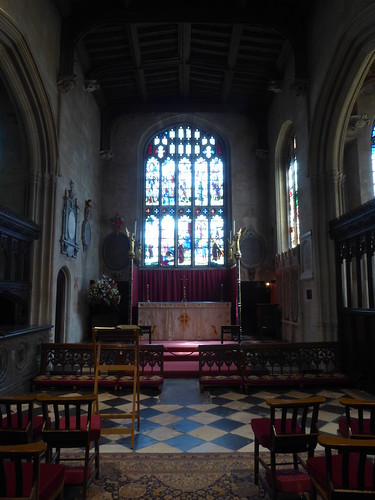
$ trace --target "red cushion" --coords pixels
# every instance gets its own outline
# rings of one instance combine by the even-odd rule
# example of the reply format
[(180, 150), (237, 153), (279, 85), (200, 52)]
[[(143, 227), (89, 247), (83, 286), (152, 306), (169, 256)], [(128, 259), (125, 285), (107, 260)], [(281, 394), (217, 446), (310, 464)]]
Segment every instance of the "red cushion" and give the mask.
[[(39, 500), (49, 500), (64, 482), (64, 465), (60, 464), (48, 464), (42, 463), (40, 467), (39, 494)], [(14, 462), (6, 462), (5, 467), (7, 482), (6, 493), (7, 497), (15, 497), (16, 493), (15, 482)], [(23, 479), (23, 496), (29, 496), (32, 485), (32, 479), (33, 463), (22, 463)]]
[[(343, 437), (349, 437), (349, 431), (345, 417), (344, 417), (339, 420), (338, 424), (339, 432)], [(352, 434), (359, 434), (359, 428), (358, 419), (356, 418), (351, 418), (350, 420), (351, 430)], [(370, 426), (370, 419), (364, 419), (363, 422), (363, 430), (360, 434), (372, 434)]]
[[(255, 418), (251, 420), (251, 426), (255, 436), (263, 447), (268, 448), (271, 446), (270, 418)], [(291, 419), (286, 419), (286, 434), (292, 434)], [(281, 420), (276, 418), (275, 425), (276, 433), (279, 434), (281, 433)], [(297, 424), (297, 429), (292, 433), (299, 433), (301, 430)]]
[[(41, 375), (33, 378), (33, 384), (36, 386), (77, 386), (92, 387), (94, 384), (94, 375)], [(97, 383), (101, 386), (116, 386), (117, 384), (118, 377), (113, 375), (100, 375)]]
[[(316, 482), (325, 488), (327, 480), (326, 477), (326, 460), (324, 456), (322, 457), (312, 457), (307, 459), (306, 466), (307, 471), (311, 477), (315, 479)], [(342, 467), (342, 455), (332, 455), (332, 479), (334, 488), (338, 488), (342, 487), (342, 477), (341, 473)], [(357, 489), (357, 480), (358, 462), (359, 456), (355, 454), (351, 454), (349, 461), (349, 489)], [(374, 464), (370, 460), (366, 460), (365, 469), (365, 488), (371, 490), (374, 488), (373, 481)]]
[[(310, 478), (308, 474), (299, 471), (294, 469), (281, 469), (276, 471), (276, 479), (277, 491), (285, 493), (298, 493), (301, 497), (304, 492), (310, 491)], [(271, 484), (271, 477), (270, 473), (267, 473), (266, 476), (268, 483)]]
[[(97, 441), (100, 439), (101, 429), (101, 419), (100, 415), (91, 415), (91, 425), (89, 437), (90, 441)], [(81, 429), (84, 430), (87, 424), (87, 417), (82, 415), (81, 420)], [(70, 429), (76, 429), (76, 417), (70, 417)], [(65, 430), (65, 418), (60, 419), (60, 428)]]

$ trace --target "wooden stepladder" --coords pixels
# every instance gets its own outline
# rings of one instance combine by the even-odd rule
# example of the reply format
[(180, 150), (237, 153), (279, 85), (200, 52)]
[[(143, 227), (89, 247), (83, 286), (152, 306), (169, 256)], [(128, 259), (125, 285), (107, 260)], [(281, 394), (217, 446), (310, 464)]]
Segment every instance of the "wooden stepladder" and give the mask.
[[(134, 436), (135, 422), (137, 419), (137, 430), (139, 430), (140, 420), (140, 394), (139, 371), (139, 327), (135, 325), (121, 325), (121, 327), (94, 327), (92, 331), (93, 347), (95, 366), (94, 393), (96, 398), (94, 411), (104, 419), (116, 420), (123, 419), (131, 419), (131, 426), (115, 427), (107, 428), (104, 426), (101, 430), (102, 434), (131, 434), (131, 450), (134, 446)], [(114, 375), (116, 372), (119, 376), (119, 378), (124, 377), (128, 380), (132, 380), (133, 391), (130, 412), (107, 413), (99, 411), (99, 397), (98, 395), (100, 382), (104, 381), (106, 377)]]

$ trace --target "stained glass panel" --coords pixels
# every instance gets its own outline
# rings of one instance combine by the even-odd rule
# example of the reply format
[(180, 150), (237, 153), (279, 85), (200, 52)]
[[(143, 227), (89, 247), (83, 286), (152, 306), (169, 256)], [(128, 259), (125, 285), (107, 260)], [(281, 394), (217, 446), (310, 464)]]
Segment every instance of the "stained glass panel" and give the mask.
[(223, 205), (223, 162), (218, 158), (216, 157), (210, 161), (210, 189), (211, 205), (215, 206), (219, 206)]
[(153, 215), (146, 216), (145, 224), (144, 259), (145, 265), (149, 265), (154, 266), (159, 264), (159, 219)]
[(208, 205), (208, 165), (206, 160), (202, 158), (198, 158), (195, 163), (195, 205), (199, 206)]
[(192, 261), (191, 248), (191, 238), (192, 222), (192, 218), (184, 215), (178, 219), (178, 265), (181, 266), (191, 265)]
[(153, 157), (147, 160), (146, 166), (145, 193), (146, 201), (146, 205), (159, 205), (159, 175), (160, 177), (159, 168), (159, 163), (157, 159)]
[(191, 168), (191, 161), (185, 158), (180, 160), (178, 166), (178, 193), (179, 191), (178, 197), (178, 201), (179, 205), (185, 206), (191, 204), (191, 185), (192, 181)]
[(293, 136), (291, 143), (290, 159), (288, 171), (288, 193), (289, 215), (290, 247), (293, 248), (299, 244), (299, 213), (298, 190), (298, 167), (296, 155), (296, 141)]
[(200, 215), (195, 220), (195, 257), (195, 265), (200, 266), (206, 266), (209, 260), (208, 255), (208, 220), (206, 216)]
[(168, 157), (164, 161), (162, 164), (162, 205), (175, 205), (175, 161)]
[(372, 169), (373, 187), (373, 193), (375, 197), (375, 124), (374, 124), (372, 129), (371, 146), (371, 159)]
[(164, 266), (174, 266), (174, 235), (175, 221), (173, 217), (169, 215), (167, 215), (162, 218), (161, 223), (161, 264)]
[(217, 215), (216, 215), (211, 219), (210, 230), (211, 237), (210, 241), (211, 261), (217, 265), (224, 265), (224, 229), (223, 218)]

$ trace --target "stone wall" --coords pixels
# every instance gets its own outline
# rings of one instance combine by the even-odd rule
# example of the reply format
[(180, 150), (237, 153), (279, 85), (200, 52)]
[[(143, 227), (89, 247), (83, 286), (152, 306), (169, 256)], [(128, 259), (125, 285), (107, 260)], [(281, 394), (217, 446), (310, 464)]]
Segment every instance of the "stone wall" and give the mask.
[[(63, 320), (63, 341), (78, 341), (86, 335), (88, 318), (88, 307), (86, 295), (90, 280), (99, 276), (100, 249), (99, 245), (101, 194), (100, 127), (101, 116), (94, 95), (85, 91), (79, 56), (76, 57), (76, 85), (69, 93), (61, 94), (58, 90), (57, 79), (59, 70), (61, 15), (55, 2), (42, 0), (30, 2), (0, 0), (1, 29), (6, 33), (3, 38), (7, 44), (7, 37), (14, 36), (14, 47), (9, 44), (10, 55), (16, 46), (18, 54), (13, 56), (13, 62), (29, 73), (30, 80), (19, 81), (20, 90), (8, 85), (9, 94), (20, 129), (24, 128), (25, 140), (15, 132), (8, 143), (14, 150), (8, 152), (6, 158), (10, 160), (0, 168), (1, 185), (12, 195), (14, 208), (43, 227), (41, 238), (35, 245), (31, 321), (35, 323), (55, 323), (57, 277), (60, 270), (64, 271), (65, 282)], [(76, 259), (61, 253), (61, 240), (63, 233), (64, 194), (72, 185), (79, 208), (77, 222), (77, 241), (79, 248)], [(87, 251), (83, 251), (82, 228), (87, 200), (92, 200), (91, 225), (92, 238)], [(44, 146), (40, 139), (47, 132), (41, 128), (49, 121), (50, 140)], [(5, 81), (14, 79), (8, 67), (0, 65), (0, 70)], [(10, 122), (3, 126), (9, 136), (15, 128), (15, 123)], [(3, 170), (12, 159), (12, 176)], [(13, 118), (10, 113), (2, 113), (1, 121)], [(8, 196), (2, 195), (0, 202), (8, 203)], [(7, 96), (2, 92), (4, 104)], [(55, 337), (51, 329), (51, 341)]]
[(31, 380), (40, 372), (40, 363), (41, 343), (48, 342), (48, 338), (50, 329), (50, 325), (44, 325), (44, 326), (14, 329), (11, 333), (8, 329), (7, 337), (3, 337), (0, 330), (0, 393), (9, 394), (26, 393), (31, 390)]
[[(126, 226), (132, 230), (134, 222), (142, 220), (142, 191), (144, 170), (143, 157), (144, 151), (153, 133), (181, 120), (190, 121), (211, 129), (221, 137), (226, 146), (227, 156), (226, 160), (227, 182), (229, 183), (231, 200), (228, 207), (231, 213), (228, 220), (235, 219), (237, 228), (246, 227), (257, 232), (264, 243), (266, 250), (265, 259), (256, 270), (255, 279), (265, 279), (265, 269), (272, 269), (274, 224), (274, 204), (270, 192), (268, 173), (268, 160), (257, 156), (258, 142), (254, 126), (250, 120), (239, 114), (223, 113), (197, 113), (187, 114), (165, 113), (161, 114), (151, 113), (141, 113), (134, 115), (124, 115), (117, 123), (112, 132), (111, 143), (113, 157), (106, 165), (103, 174), (103, 189), (101, 219), (102, 227), (102, 241), (112, 229), (110, 219), (118, 212), (124, 219)], [(249, 279), (249, 270), (243, 267), (241, 276), (244, 281)], [(126, 278), (126, 274), (118, 273), (118, 279)]]

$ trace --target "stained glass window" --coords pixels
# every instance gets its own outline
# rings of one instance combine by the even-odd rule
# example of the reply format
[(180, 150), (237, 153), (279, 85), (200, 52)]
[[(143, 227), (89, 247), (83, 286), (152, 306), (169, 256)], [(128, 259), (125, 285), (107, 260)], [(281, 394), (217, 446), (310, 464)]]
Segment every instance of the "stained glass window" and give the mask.
[(292, 136), (290, 143), (289, 156), (287, 181), (288, 183), (288, 195), (289, 217), (289, 229), (290, 233), (289, 240), (290, 248), (296, 247), (300, 242), (299, 219), (299, 211), (298, 188), (298, 168), (296, 152), (297, 152), (296, 141), (295, 136)]
[(373, 192), (375, 197), (375, 121), (372, 129), (371, 146), (371, 158), (372, 172), (372, 176)]
[(221, 144), (217, 137), (209, 131), (186, 125), (179, 125), (160, 132), (153, 136), (146, 149), (145, 160), (144, 219), (143, 262), (145, 266), (181, 267), (186, 266), (223, 266), (225, 262), (225, 221), (227, 216), (225, 200), (224, 169), (225, 162)]

